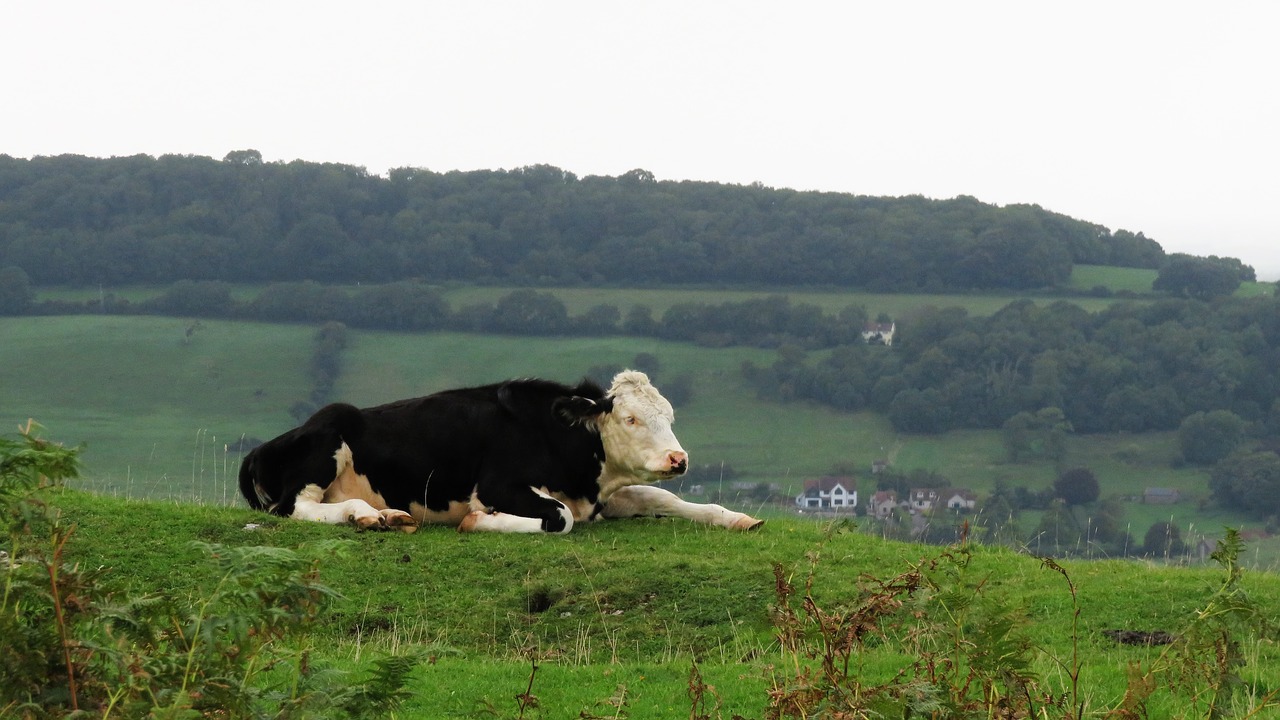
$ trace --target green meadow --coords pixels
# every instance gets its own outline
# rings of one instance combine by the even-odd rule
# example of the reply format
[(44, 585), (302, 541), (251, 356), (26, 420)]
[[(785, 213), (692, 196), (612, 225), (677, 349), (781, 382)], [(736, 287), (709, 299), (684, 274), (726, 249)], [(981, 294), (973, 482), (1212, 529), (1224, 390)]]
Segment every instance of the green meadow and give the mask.
[[(0, 420), (12, 428), (32, 417), (65, 442), (84, 445), (84, 476), (76, 486), (104, 494), (214, 504), (240, 504), (236, 481), (240, 456), (233, 444), (242, 438), (268, 439), (296, 425), (289, 409), (311, 393), (308, 371), (314, 326), (204, 320), (198, 323), (162, 317), (60, 316), (0, 320)], [(1046, 462), (1010, 464), (997, 431), (957, 431), (939, 435), (896, 434), (885, 418), (869, 413), (845, 414), (807, 402), (780, 404), (759, 399), (740, 376), (742, 362), (772, 363), (773, 351), (742, 347), (715, 349), (642, 338), (535, 338), (446, 333), (411, 334), (352, 330), (332, 398), (367, 406), (444, 389), (529, 375), (573, 382), (596, 366), (629, 366), (641, 352), (658, 358), (657, 382), (685, 375), (692, 379), (693, 397), (677, 406), (676, 430), (694, 462), (722, 480), (706, 490), (747, 503), (748, 486), (768, 482), (783, 495), (798, 493), (804, 481), (840, 469), (857, 473), (864, 504), (874, 488), (869, 470), (875, 460), (888, 460), (897, 470), (932, 470), (981, 495), (997, 482), (1039, 490), (1051, 485), (1059, 469)], [(1216, 509), (1209, 501), (1206, 469), (1176, 465), (1177, 449), (1172, 433), (1131, 436), (1073, 436), (1067, 464), (1093, 469), (1105, 495), (1126, 497), (1126, 519), (1137, 542), (1153, 522), (1173, 520), (1187, 538), (1219, 535), (1223, 526), (1255, 528), (1260, 521)], [(1147, 506), (1139, 502), (1145, 487), (1176, 487), (1184, 498), (1176, 505)], [(1273, 538), (1255, 544), (1251, 561), (1264, 568), (1280, 566), (1280, 543)], [(747, 507), (764, 515), (791, 514), (788, 506)], [(1021, 522), (1029, 530), (1037, 520), (1031, 512)]]
[[(799, 648), (782, 639), (780, 580), (797, 588), (793, 609), (808, 597), (832, 624), (885, 591), (883, 583), (919, 570), (927, 585), (916, 595), (902, 596), (901, 617), (870, 631), (845, 669), (846, 681), (868, 688), (895, 681), (926, 653), (970, 663), (992, 663), (982, 650), (990, 632), (1012, 632), (1020, 654), (1040, 693), (1071, 699), (1069, 705), (1036, 717), (1099, 717), (1123, 701), (1130, 669), (1158, 666), (1167, 648), (1118, 645), (1104, 633), (1117, 629), (1180, 632), (1204, 622), (1205, 611), (1226, 610), (1222, 567), (1176, 568), (1136, 561), (1062, 561), (1062, 572), (1007, 548), (970, 548), (965, 552), (882, 540), (837, 523), (774, 518), (756, 533), (737, 533), (671, 519), (585, 523), (566, 536), (461, 535), (446, 528), (424, 528), (415, 533), (356, 533), (353, 529), (270, 518), (244, 509), (110, 498), (70, 490), (56, 499), (76, 528), (65, 562), (99, 568), (119, 591), (201, 601), (219, 576), (194, 541), (233, 547), (303, 548), (334, 540), (344, 541), (319, 564), (319, 580), (337, 592), (313, 623), (286, 641), (308, 655), (311, 667), (363, 668), (382, 653), (418, 652), (424, 661), (409, 679), (410, 697), (399, 717), (767, 718), (770, 694), (810, 677), (834, 632), (806, 619)], [(1275, 644), (1243, 622), (1226, 625), (1241, 660), (1227, 718), (1275, 711), (1280, 658)], [(1280, 575), (1246, 571), (1233, 589), (1231, 613), (1256, 612), (1273, 619), (1280, 606)], [(1147, 701), (1148, 717), (1205, 716), (1208, 695), (1163, 687)], [(1188, 660), (1211, 674), (1214, 654), (1195, 651)], [(701, 676), (703, 705), (696, 705), (689, 674), (695, 667)], [(537, 704), (520, 711), (516, 697), (536, 696)]]

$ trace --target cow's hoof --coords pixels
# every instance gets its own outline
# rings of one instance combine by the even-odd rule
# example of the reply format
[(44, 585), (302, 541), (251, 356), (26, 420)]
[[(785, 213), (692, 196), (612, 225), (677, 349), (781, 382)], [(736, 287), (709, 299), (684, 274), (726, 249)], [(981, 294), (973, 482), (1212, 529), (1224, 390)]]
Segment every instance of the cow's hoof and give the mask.
[(761, 527), (765, 521), (753, 518), (749, 516), (745, 516), (735, 521), (731, 527), (731, 529), (743, 531), (748, 531), (755, 530)]
[(481, 511), (472, 511), (465, 516), (459, 524), (457, 528), (458, 532), (472, 532), (476, 531), (481, 518), (485, 513)]
[(397, 510), (382, 510), (383, 520), (388, 528), (407, 533), (412, 533), (416, 531), (418, 527), (416, 520), (410, 514)]
[(386, 527), (383, 517), (381, 515), (363, 516), (355, 516), (353, 515), (348, 518), (359, 530), (382, 529)]

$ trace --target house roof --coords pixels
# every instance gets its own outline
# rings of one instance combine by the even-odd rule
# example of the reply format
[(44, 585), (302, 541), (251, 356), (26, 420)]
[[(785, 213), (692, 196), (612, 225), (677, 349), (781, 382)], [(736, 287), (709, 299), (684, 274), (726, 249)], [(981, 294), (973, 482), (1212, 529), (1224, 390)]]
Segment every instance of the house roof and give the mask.
[(827, 494), (831, 492), (838, 486), (842, 487), (846, 492), (851, 492), (856, 491), (856, 479), (850, 476), (826, 476), (816, 479), (807, 479), (804, 484), (804, 490), (807, 494), (811, 491)]

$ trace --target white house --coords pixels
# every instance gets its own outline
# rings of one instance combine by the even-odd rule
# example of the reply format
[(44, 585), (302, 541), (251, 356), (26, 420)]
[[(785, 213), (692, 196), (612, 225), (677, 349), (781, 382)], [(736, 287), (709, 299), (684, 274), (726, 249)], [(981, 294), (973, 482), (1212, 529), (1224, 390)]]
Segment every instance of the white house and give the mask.
[(861, 334), (864, 341), (869, 344), (879, 344), (887, 346), (892, 346), (895, 329), (895, 324), (891, 322), (889, 323), (879, 323), (871, 322), (865, 324)]
[(960, 488), (937, 489), (929, 488), (915, 488), (910, 491), (907, 501), (901, 504), (907, 507), (912, 514), (927, 513), (936, 508), (943, 508), (955, 511), (973, 511), (977, 504), (977, 495), (968, 489)]
[(857, 491), (855, 478), (828, 476), (813, 480), (806, 480), (803, 492), (796, 496), (795, 503), (798, 507), (806, 509), (851, 509), (857, 506)]
[(962, 488), (956, 488), (942, 491), (941, 495), (946, 509), (961, 511), (973, 511), (977, 503), (977, 497), (972, 491)]
[(940, 496), (938, 490), (931, 488), (917, 488), (911, 490), (907, 504), (908, 508), (912, 513), (929, 512), (939, 501)]

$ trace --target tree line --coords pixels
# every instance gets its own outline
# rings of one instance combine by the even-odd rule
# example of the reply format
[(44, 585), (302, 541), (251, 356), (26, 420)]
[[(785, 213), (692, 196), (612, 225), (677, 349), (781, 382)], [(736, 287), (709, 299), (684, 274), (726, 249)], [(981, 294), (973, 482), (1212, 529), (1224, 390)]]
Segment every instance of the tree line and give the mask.
[(1066, 423), (1077, 432), (1138, 432), (1176, 429), (1192, 413), (1228, 410), (1250, 422), (1267, 423), (1273, 432), (1280, 431), (1280, 379), (1275, 370), (1280, 353), (1280, 298), (1227, 298), (1210, 303), (1188, 299), (1166, 299), (1145, 303), (1122, 301), (1094, 314), (1063, 301), (1041, 306), (1027, 300), (1015, 300), (988, 317), (973, 317), (960, 307), (928, 307), (899, 320), (892, 353), (855, 343), (818, 354), (792, 347), (782, 348), (772, 366), (744, 368), (762, 394), (781, 399), (810, 399), (846, 410), (873, 410), (887, 414), (901, 432), (938, 432), (960, 428), (1000, 428), (1015, 415), (1055, 408), (1061, 413), (1040, 421)]
[[(439, 173), (417, 168), (398, 168), (381, 177), (354, 166), (305, 162), (265, 163), (258, 152), (245, 149), (222, 158), (174, 155), (98, 159), (72, 155), (20, 159), (0, 154), (0, 267), (21, 267), (36, 285), (159, 283), (181, 280), (379, 282), (415, 279), (518, 284), (751, 284), (858, 287), (883, 292), (1047, 287), (1064, 282), (1074, 263), (1159, 268), (1166, 259), (1160, 244), (1136, 232), (1109, 229), (1029, 205), (994, 206), (963, 196), (948, 200), (876, 197), (700, 182), (658, 181), (647, 171), (581, 178), (553, 166)], [(1252, 280), (1252, 268), (1240, 266), (1241, 279)]]

